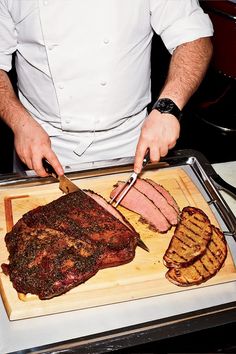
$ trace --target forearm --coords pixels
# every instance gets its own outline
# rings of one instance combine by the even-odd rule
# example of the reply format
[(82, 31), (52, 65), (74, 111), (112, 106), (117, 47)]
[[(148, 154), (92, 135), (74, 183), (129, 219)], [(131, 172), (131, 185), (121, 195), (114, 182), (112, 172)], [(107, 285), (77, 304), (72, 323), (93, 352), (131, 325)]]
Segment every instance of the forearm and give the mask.
[[(172, 56), (166, 81), (159, 97), (162, 98), (166, 97), (172, 99), (181, 110), (199, 86), (205, 74), (211, 58), (212, 52), (212, 45), (209, 38), (203, 38), (195, 41), (184, 44), (177, 47)], [(134, 170), (139, 173), (141, 171), (143, 158), (147, 150), (150, 150), (151, 161), (157, 161), (168, 153), (168, 150), (174, 147), (179, 136), (180, 130), (180, 125), (178, 120), (171, 114), (163, 114), (154, 109), (150, 113), (144, 122), (137, 146), (135, 157)]]
[(183, 44), (176, 48), (172, 56), (166, 81), (159, 97), (166, 97), (170, 98), (182, 109), (199, 86), (206, 72), (212, 55), (212, 46), (210, 38), (202, 38), (191, 42)]
[(6, 72), (0, 70), (0, 116), (12, 130), (14, 134), (14, 142), (16, 151), (21, 160), (31, 169), (34, 169), (39, 176), (46, 176), (47, 174), (42, 165), (42, 159), (45, 158), (51, 163), (58, 175), (62, 175), (64, 172), (62, 167), (57, 157), (51, 148), (51, 143), (48, 135), (44, 130), (28, 112), (20, 102), (16, 95)]
[(6, 72), (0, 69), (0, 117), (14, 132), (19, 126), (24, 127), (27, 122), (33, 119), (18, 99), (15, 93), (12, 85)]

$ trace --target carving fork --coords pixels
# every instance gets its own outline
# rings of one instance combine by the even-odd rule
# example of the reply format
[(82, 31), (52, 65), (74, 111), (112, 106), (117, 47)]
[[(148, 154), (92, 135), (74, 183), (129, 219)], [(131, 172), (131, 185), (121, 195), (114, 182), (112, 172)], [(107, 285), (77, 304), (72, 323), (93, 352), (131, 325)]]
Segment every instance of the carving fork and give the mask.
[[(116, 208), (134, 184), (136, 181), (139, 173), (133, 172), (123, 186), (112, 198), (109, 202), (109, 204), (113, 204), (115, 201), (114, 207)], [(144, 157), (142, 165), (142, 170), (150, 161), (150, 153), (149, 149), (148, 149)]]
[[(110, 199), (109, 204), (113, 204), (115, 201), (114, 207), (116, 208), (134, 184), (137, 179), (139, 173), (133, 172), (125, 183), (121, 190), (115, 194), (111, 200)], [(150, 155), (149, 148), (144, 157), (144, 158), (142, 166), (142, 170), (150, 161)], [(149, 252), (149, 249), (144, 242), (140, 239), (138, 241), (138, 246)]]

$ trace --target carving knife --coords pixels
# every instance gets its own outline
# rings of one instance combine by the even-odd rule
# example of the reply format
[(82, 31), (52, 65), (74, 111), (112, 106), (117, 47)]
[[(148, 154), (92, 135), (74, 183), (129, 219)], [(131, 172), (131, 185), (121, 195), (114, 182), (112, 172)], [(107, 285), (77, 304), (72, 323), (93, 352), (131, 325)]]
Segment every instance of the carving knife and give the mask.
[[(80, 190), (81, 190), (77, 185), (72, 182), (69, 178), (64, 175), (62, 176), (58, 176), (54, 169), (49, 162), (45, 159), (43, 159), (43, 166), (46, 172), (55, 178), (59, 180), (59, 188), (66, 194)], [(137, 244), (139, 247), (149, 252), (149, 250), (145, 243), (141, 239), (138, 239)]]
[(60, 190), (66, 194), (76, 191), (80, 190), (80, 188), (75, 184), (67, 177), (65, 175), (61, 176), (58, 176), (54, 169), (49, 162), (45, 159), (43, 159), (43, 166), (46, 172), (55, 178), (59, 180), (59, 186)]

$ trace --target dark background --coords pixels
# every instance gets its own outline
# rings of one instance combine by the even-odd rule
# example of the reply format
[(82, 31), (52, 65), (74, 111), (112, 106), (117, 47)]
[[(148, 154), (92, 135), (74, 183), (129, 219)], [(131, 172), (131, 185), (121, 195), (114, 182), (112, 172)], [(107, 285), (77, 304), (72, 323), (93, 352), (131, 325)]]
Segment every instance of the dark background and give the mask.
[[(12, 172), (13, 154), (13, 136), (12, 132), (0, 118), (0, 174), (3, 173), (7, 173)], [(16, 87), (16, 79), (14, 70), (12, 70), (9, 74), (9, 76), (14, 86), (15, 89)]]
[[(184, 114), (181, 123), (181, 135), (175, 149), (191, 149), (198, 150), (204, 154), (211, 163), (236, 160), (236, 111), (235, 107), (236, 101), (236, 75), (231, 75), (229, 70), (236, 67), (235, 53), (236, 51), (236, 29), (235, 20), (229, 23), (234, 25), (233, 32), (229, 29), (225, 38), (229, 43), (228, 47), (224, 45), (227, 43), (220, 43), (220, 49), (217, 40), (217, 35), (214, 42), (215, 53), (224, 52), (224, 56), (229, 62), (228, 68), (222, 68), (217, 62), (217, 58), (213, 58), (212, 62), (201, 85), (194, 96), (190, 100), (184, 110)], [(186, 334), (181, 336), (118, 351), (117, 353), (198, 353), (236, 353), (236, 322), (230, 324), (190, 334)], [(152, 87), (153, 101), (157, 98), (165, 79), (170, 58), (169, 54), (158, 36), (154, 36), (152, 52)], [(9, 128), (0, 120), (0, 173), (7, 173), (12, 172), (13, 140), (13, 135)], [(14, 85), (16, 84), (14, 69), (9, 75)], [(229, 1), (212, 1), (214, 3), (224, 6)], [(227, 29), (227, 22), (224, 27)], [(236, 7), (232, 10), (236, 12)], [(226, 20), (224, 16), (221, 19)], [(220, 30), (222, 33), (223, 26)]]

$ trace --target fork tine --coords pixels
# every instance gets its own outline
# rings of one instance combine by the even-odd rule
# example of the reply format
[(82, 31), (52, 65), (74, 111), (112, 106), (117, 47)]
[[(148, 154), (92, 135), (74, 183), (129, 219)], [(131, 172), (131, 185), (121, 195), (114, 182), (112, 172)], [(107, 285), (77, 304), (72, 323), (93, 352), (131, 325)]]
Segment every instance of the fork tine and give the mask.
[[(137, 177), (137, 174), (134, 172), (133, 172), (126, 181), (120, 190), (118, 190), (114, 196), (113, 196), (111, 200), (110, 198), (109, 204), (113, 204), (119, 195), (121, 195), (124, 190), (132, 183), (133, 184), (134, 182), (133, 181), (134, 177), (136, 181)], [(119, 203), (117, 205), (117, 203), (113, 206), (116, 207)], [(120, 200), (124, 198), (122, 196), (122, 198)]]
[[(116, 197), (116, 202), (114, 206), (116, 208), (131, 188), (136, 181), (137, 177), (137, 173), (133, 173), (130, 177), (128, 181), (125, 184), (125, 188), (122, 188), (122, 192), (121, 190)], [(117, 197), (117, 196), (119, 196), (118, 200)]]
[(110, 198), (109, 204), (112, 204), (118, 196), (118, 194), (119, 196), (122, 192), (131, 181), (130, 182), (130, 177), (129, 177), (124, 184), (121, 189), (116, 192), (116, 193), (112, 198), (111, 200)]
[[(109, 202), (109, 204), (112, 204), (116, 199), (119, 195), (119, 197), (114, 206), (116, 208), (124, 197), (128, 192), (131, 188), (137, 179), (137, 173), (133, 172), (126, 182), (124, 184), (120, 191), (117, 192)], [(149, 252), (149, 249), (144, 242), (140, 239), (138, 239), (137, 244), (138, 246), (148, 252)]]

